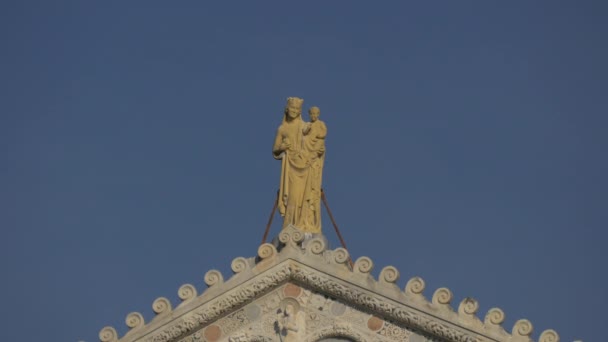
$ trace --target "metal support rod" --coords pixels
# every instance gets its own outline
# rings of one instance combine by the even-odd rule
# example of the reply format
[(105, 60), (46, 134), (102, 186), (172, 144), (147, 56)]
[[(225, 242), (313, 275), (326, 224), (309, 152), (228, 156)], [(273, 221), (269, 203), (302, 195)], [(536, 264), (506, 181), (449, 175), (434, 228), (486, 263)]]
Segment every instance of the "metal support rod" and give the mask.
[[(339, 239), (343, 247), (348, 250), (348, 249), (340, 232), (334, 218), (330, 209), (328, 205), (324, 190), (322, 188), (321, 191), (321, 197), (322, 199), (328, 214), (336, 232)], [(353, 263), (352, 259), (349, 254), (349, 264), (353, 269)]]
[(270, 215), (269, 218), (265, 231), (264, 236), (263, 234), (262, 244), (264, 244), (265, 243), (271, 226), (276, 209), (278, 205), (279, 195), (279, 191), (277, 191), (277, 195)]

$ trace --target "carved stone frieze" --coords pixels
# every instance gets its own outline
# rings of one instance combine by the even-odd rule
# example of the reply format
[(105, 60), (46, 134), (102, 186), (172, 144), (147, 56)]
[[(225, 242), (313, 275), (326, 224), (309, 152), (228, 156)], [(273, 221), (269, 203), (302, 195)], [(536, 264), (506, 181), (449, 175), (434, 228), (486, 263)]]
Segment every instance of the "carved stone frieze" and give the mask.
[(410, 308), (396, 305), (382, 298), (352, 286), (338, 282), (328, 276), (299, 265), (293, 265), (292, 269), (291, 278), (301, 283), (310, 286), (316, 290), (332, 295), (361, 308), (392, 318), (413, 328), (422, 330), (442, 338), (457, 342), (477, 342), (482, 340), (475, 336), (467, 334), (465, 331), (461, 331), (444, 323), (437, 322), (435, 318), (419, 314)]
[[(398, 287), (399, 271), (393, 266), (384, 266), (377, 281), (372, 277), (373, 261), (367, 257), (359, 257), (351, 267), (349, 252), (342, 248), (327, 251), (327, 240), (319, 235), (310, 237), (291, 225), (282, 230), (275, 242), (260, 245), (257, 258), (235, 258), (231, 265), (234, 275), (226, 281), (219, 271), (211, 270), (203, 277), (208, 288), (199, 295), (194, 285), (187, 284), (179, 288), (178, 295), (182, 302), (174, 308), (168, 299), (161, 297), (153, 302), (153, 311), (157, 314), (149, 323), (145, 323), (141, 314), (135, 312), (128, 315), (126, 321), (129, 331), (120, 340), (114, 327), (104, 327), (99, 334), (101, 342), (166, 342), (170, 341), (187, 342), (274, 341), (290, 339), (312, 341), (327, 337), (346, 337), (356, 341), (409, 341), (413, 333), (417, 336), (414, 340), (461, 342), (498, 342), (531, 341), (532, 325), (528, 320), (518, 320), (509, 335), (503, 328), (504, 314), (498, 307), (490, 309), (482, 322), (476, 315), (479, 305), (473, 298), (465, 298), (456, 311), (451, 307), (452, 293), (447, 287), (436, 290), (430, 302), (423, 294), (425, 283), (420, 277), (411, 278), (402, 292)], [(547, 330), (540, 334), (539, 342), (560, 341), (556, 331)], [(284, 306), (287, 302), (292, 303), (288, 311)]]
[(276, 287), (287, 280), (290, 273), (290, 265), (286, 264), (258, 278), (254, 278), (247, 284), (232, 290), (193, 311), (166, 325), (160, 332), (156, 332), (150, 336), (146, 337), (144, 341), (153, 342), (163, 342), (170, 341), (190, 332), (195, 329), (211, 322), (256, 298), (258, 296)]

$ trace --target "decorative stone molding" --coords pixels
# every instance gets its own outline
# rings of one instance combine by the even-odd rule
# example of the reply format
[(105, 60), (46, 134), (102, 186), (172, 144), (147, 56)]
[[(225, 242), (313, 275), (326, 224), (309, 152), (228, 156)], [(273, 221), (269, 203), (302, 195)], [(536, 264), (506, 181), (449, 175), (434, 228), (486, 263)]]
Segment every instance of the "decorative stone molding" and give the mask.
[(326, 249), (325, 242), (323, 239), (319, 238), (313, 238), (312, 240), (307, 243), (306, 250), (309, 254), (318, 255), (323, 253)]
[(473, 298), (467, 297), (460, 302), (458, 309), (458, 318), (461, 323), (466, 326), (473, 327), (479, 329), (483, 329), (483, 324), (480, 320), (476, 315), (479, 308), (479, 302)]
[(197, 296), (197, 291), (195, 287), (193, 285), (189, 284), (183, 284), (178, 290), (178, 295), (182, 302), (180, 305), (182, 305), (191, 301)]
[(126, 325), (132, 330), (135, 330), (140, 328), (144, 326), (144, 319), (142, 315), (138, 312), (133, 312), (129, 314), (128, 314), (125, 320)]
[(276, 255), (277, 254), (277, 250), (276, 249), (272, 244), (268, 243), (263, 243), (258, 249), (258, 255), (262, 260), (264, 259), (268, 259)]
[(404, 290), (406, 295), (411, 297), (415, 300), (423, 302), (427, 302), (423, 295), (423, 292), (425, 288), (425, 283), (423, 279), (419, 277), (413, 277), (408, 281)]
[(450, 303), (453, 297), (452, 293), (449, 289), (444, 287), (445, 288), (440, 288), (435, 291), (432, 298), (432, 303), (437, 306), (449, 306)]
[(538, 342), (558, 342), (560, 341), (559, 336), (554, 330), (550, 329), (543, 331), (541, 334)]
[(292, 278), (300, 283), (305, 284), (321, 292), (340, 298), (344, 301), (370, 312), (376, 313), (380, 315), (405, 324), (406, 326), (424, 331), (436, 336), (457, 342), (473, 342), (480, 341), (473, 336), (469, 336), (465, 331), (459, 331), (456, 327), (452, 327), (445, 323), (439, 322), (430, 315), (417, 312), (409, 307), (397, 304), (380, 296), (375, 296), (369, 292), (345, 283), (338, 282), (334, 279), (321, 273), (312, 271), (305, 266), (293, 265), (291, 278)]
[(381, 270), (379, 278), (379, 281), (383, 283), (394, 284), (399, 280), (400, 274), (398, 270), (395, 267), (391, 266), (386, 266)]
[(486, 326), (496, 326), (500, 325), (504, 322), (505, 316), (504, 312), (501, 309), (497, 308), (491, 308), (487, 313), (485, 317), (484, 322)]
[(477, 312), (479, 308), (479, 304), (478, 304), (477, 300), (474, 299), (469, 297), (465, 297), (461, 302), (458, 309), (458, 313), (461, 315), (468, 316), (474, 316)]
[(333, 251), (333, 258), (335, 263), (340, 264), (344, 264), (348, 262), (350, 256), (347, 250), (343, 248), (338, 248)]
[[(394, 285), (399, 279), (399, 271), (393, 266), (383, 267), (377, 282), (369, 275), (374, 265), (370, 258), (363, 256), (357, 259), (352, 269), (348, 266), (349, 254), (343, 247), (327, 251), (326, 240), (320, 236), (307, 236), (292, 226), (282, 230), (275, 244), (265, 243), (258, 248), (258, 257), (246, 259), (241, 257), (235, 258), (230, 265), (234, 274), (227, 282), (219, 271), (211, 270), (205, 274), (204, 280), (208, 288), (199, 295), (193, 285), (185, 284), (177, 291), (182, 303), (172, 310), (170, 301), (163, 297), (154, 300), (153, 309), (157, 315), (149, 324), (144, 324), (143, 316), (138, 313), (128, 314), (126, 322), (130, 330), (119, 342), (136, 341), (159, 342), (176, 341), (204, 328), (284, 284), (291, 282), (305, 289), (330, 296), (367, 313), (440, 340), (458, 342), (475, 342), (498, 341), (510, 342), (531, 341), (532, 325), (528, 320), (517, 320), (510, 335), (501, 326), (505, 318), (504, 313), (498, 308), (489, 309), (482, 323), (476, 315), (480, 304), (475, 299), (465, 298), (455, 312), (450, 304), (453, 298), (452, 292), (446, 288), (440, 288), (435, 291), (430, 302), (424, 297), (425, 281), (419, 277), (410, 278), (403, 292)], [(319, 332), (317, 338), (341, 336), (364, 342), (364, 336), (357, 336), (355, 331), (344, 326), (337, 325)], [(119, 341), (116, 331), (113, 327), (104, 327), (99, 334), (101, 342), (115, 342)], [(546, 330), (541, 334), (539, 342), (559, 342), (559, 337), (554, 330)], [(240, 335), (230, 336), (230, 341), (240, 341), (244, 337)]]
[(252, 335), (245, 333), (241, 333), (234, 336), (229, 337), (228, 342), (273, 342), (273, 341), (270, 337)]
[(305, 235), (304, 233), (293, 226), (289, 224), (289, 226), (282, 230), (279, 234), (279, 241), (283, 244), (289, 247), (296, 247), (300, 245), (304, 241)]
[(510, 336), (502, 326), (505, 319), (505, 314), (501, 309), (497, 308), (491, 308), (486, 314), (484, 319), (483, 326), (483, 330), (492, 336), (501, 337), (497, 339), (500, 341), (504, 341), (509, 340)]
[(118, 335), (116, 331), (113, 327), (111, 327), (105, 326), (99, 333), (99, 337), (101, 342), (114, 342), (118, 341)]
[(514, 325), (512, 331), (512, 341), (531, 341), (530, 336), (533, 331), (533, 327), (530, 321), (523, 319), (519, 319)]
[(311, 338), (311, 341), (317, 341), (324, 338), (337, 337), (347, 338), (352, 340), (356, 342), (366, 342), (363, 336), (355, 331), (347, 325), (343, 324), (335, 324), (331, 326), (314, 333)]
[(158, 297), (153, 303), (152, 307), (154, 312), (158, 315), (165, 315), (172, 311), (171, 303), (167, 298), (163, 297)]
[(236, 274), (241, 272), (244, 271), (249, 268), (249, 265), (248, 260), (242, 257), (237, 257), (232, 261), (231, 266), (232, 271)]
[(210, 270), (205, 274), (204, 278), (204, 282), (205, 282), (207, 286), (212, 287), (223, 283), (224, 281), (223, 276), (220, 271), (216, 270)]
[(356, 273), (367, 274), (369, 274), (373, 268), (374, 265), (372, 260), (369, 257), (363, 256), (357, 259), (354, 265), (354, 269)]
[(176, 319), (164, 325), (160, 331), (156, 331), (151, 335), (146, 337), (143, 341), (154, 342), (162, 342), (171, 341), (208, 324), (219, 318), (221, 316), (232, 311), (273, 288), (275, 288), (287, 280), (290, 272), (288, 264), (284, 264), (267, 271), (263, 276), (254, 277), (240, 287), (229, 290), (221, 295)]

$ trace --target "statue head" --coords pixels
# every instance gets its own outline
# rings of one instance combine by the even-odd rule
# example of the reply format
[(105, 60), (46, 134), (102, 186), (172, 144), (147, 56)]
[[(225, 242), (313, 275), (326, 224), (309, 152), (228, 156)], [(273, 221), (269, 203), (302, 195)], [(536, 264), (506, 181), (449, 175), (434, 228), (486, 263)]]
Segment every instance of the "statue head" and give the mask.
[(288, 303), (285, 308), (285, 314), (288, 316), (293, 316), (295, 314), (295, 310), (294, 306), (290, 303)]
[(300, 117), (302, 109), (303, 99), (302, 99), (295, 97), (290, 97), (288, 98), (287, 99), (287, 104), (285, 110), (285, 119), (289, 121), (290, 121), (299, 117)]
[(314, 106), (309, 109), (309, 114), (311, 122), (313, 122), (317, 121), (319, 116), (320, 116), (320, 110), (318, 107)]

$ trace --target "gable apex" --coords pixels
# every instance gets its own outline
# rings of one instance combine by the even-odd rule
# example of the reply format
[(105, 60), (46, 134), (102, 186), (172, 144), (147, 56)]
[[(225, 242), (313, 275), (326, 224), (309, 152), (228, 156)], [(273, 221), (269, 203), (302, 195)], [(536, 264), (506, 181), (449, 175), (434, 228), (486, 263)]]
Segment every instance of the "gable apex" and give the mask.
[[(177, 341), (208, 326), (286, 284), (291, 283), (312, 292), (322, 294), (370, 315), (424, 335), (434, 340), (463, 342), (503, 341), (507, 342), (531, 341), (532, 325), (527, 319), (517, 320), (509, 334), (502, 326), (505, 316), (502, 310), (494, 307), (488, 311), (483, 321), (477, 317), (478, 303), (474, 298), (464, 298), (456, 310), (451, 306), (452, 292), (447, 288), (438, 288), (429, 302), (423, 294), (426, 285), (420, 277), (412, 277), (402, 291), (396, 284), (399, 278), (399, 271), (393, 266), (384, 267), (376, 280), (370, 273), (374, 266), (371, 258), (363, 256), (357, 259), (351, 268), (349, 252), (344, 248), (328, 249), (326, 239), (321, 235), (310, 237), (291, 225), (282, 230), (275, 242), (259, 245), (257, 257), (248, 258), (238, 257), (233, 260), (231, 266), (234, 275), (225, 281), (220, 271), (209, 270), (204, 277), (207, 288), (199, 296), (195, 286), (187, 284), (180, 287), (178, 294), (182, 302), (173, 309), (169, 300), (162, 297), (154, 301), (153, 306), (156, 316), (146, 325), (140, 312), (127, 315), (126, 322), (130, 330), (119, 339), (115, 328), (105, 327), (99, 333), (101, 342), (120, 342), (143, 341), (150, 342)], [(540, 336), (538, 342), (559, 342), (559, 337), (554, 330), (546, 330)], [(343, 331), (346, 336), (347, 327), (336, 325), (333, 329)], [(259, 340), (263, 337), (243, 337), (243, 340)], [(337, 333), (333, 331), (327, 332), (328, 336)]]

